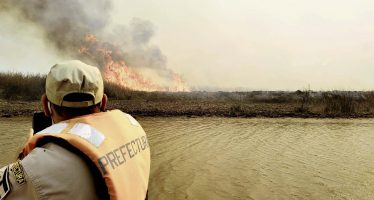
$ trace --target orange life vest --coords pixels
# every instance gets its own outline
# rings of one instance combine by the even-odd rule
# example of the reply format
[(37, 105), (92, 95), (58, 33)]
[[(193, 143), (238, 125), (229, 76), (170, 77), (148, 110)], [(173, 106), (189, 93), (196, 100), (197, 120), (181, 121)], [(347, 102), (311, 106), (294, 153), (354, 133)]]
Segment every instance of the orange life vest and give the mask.
[(111, 200), (144, 200), (147, 192), (150, 169), (150, 153), (148, 141), (145, 132), (136, 120), (131, 116), (118, 110), (103, 112), (89, 115), (61, 122), (53, 125), (36, 134), (28, 140), (20, 156), (21, 158), (27, 156), (38, 144), (42, 139), (55, 138), (62, 139), (86, 155), (95, 165), (99, 169), (108, 189), (109, 195)]

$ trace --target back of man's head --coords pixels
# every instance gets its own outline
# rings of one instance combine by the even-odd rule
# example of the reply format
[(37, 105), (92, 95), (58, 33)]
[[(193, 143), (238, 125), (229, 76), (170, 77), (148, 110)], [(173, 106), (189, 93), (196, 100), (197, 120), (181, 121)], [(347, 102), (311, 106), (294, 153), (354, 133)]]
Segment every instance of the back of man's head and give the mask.
[(100, 104), (104, 95), (104, 86), (101, 74), (97, 67), (91, 66), (77, 60), (73, 60), (54, 65), (47, 76), (46, 83), (46, 96), (49, 102), (53, 104), (54, 110), (61, 116), (68, 118), (89, 114), (100, 108)]

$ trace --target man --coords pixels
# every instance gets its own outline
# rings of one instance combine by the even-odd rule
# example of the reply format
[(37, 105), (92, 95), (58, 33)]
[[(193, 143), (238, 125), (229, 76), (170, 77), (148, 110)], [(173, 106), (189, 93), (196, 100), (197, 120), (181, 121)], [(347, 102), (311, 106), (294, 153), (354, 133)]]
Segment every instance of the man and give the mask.
[(150, 168), (150, 154), (148, 142), (145, 133), (137, 121), (129, 115), (117, 110), (105, 112), (107, 97), (104, 93), (103, 82), (100, 72), (96, 67), (90, 66), (79, 61), (69, 61), (52, 67), (46, 79), (46, 92), (41, 99), (44, 112), (47, 117), (51, 117), (53, 125), (33, 135), (27, 142), (20, 155), (20, 160), (5, 167), (0, 170), (0, 200), (27, 199), (80, 199), (84, 200), (105, 199), (116, 199), (145, 200)]

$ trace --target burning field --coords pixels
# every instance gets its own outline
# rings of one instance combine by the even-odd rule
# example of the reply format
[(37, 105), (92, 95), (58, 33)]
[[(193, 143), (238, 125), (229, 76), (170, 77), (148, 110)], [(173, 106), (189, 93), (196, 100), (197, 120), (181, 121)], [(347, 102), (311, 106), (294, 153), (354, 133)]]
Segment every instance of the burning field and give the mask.
[(82, 45), (79, 50), (80, 56), (94, 61), (101, 66), (104, 79), (108, 82), (115, 84), (117, 84), (122, 87), (130, 90), (147, 91), (187, 92), (191, 90), (189, 88), (184, 82), (180, 76), (174, 72), (168, 69), (163, 69), (164, 76), (160, 76), (156, 70), (154, 70), (152, 75), (148, 78), (142, 75), (141, 70), (137, 70), (127, 65), (125, 59), (125, 55), (120, 46), (116, 46), (109, 43), (100, 42), (93, 34), (87, 34), (82, 42)]
[[(19, 22), (30, 24), (42, 32), (45, 43), (54, 50), (56, 54), (60, 55), (61, 60), (74, 59), (78, 59), (95, 66), (99, 67), (102, 72), (104, 79), (108, 82), (116, 84), (123, 88), (131, 90), (148, 91), (164, 91), (171, 92), (190, 91), (189, 87), (180, 75), (167, 66), (167, 58), (157, 46), (151, 43), (155, 28), (151, 22), (136, 18), (131, 20), (128, 25), (122, 24), (114, 24), (111, 19), (112, 1), (90, 0), (43, 1), (37, 0), (2, 0), (0, 3), (0, 13), (14, 18)], [(46, 58), (50, 52), (44, 52)], [(36, 60), (45, 58), (35, 58)]]
[[(158, 46), (152, 44), (152, 39), (155, 34), (155, 26), (149, 21), (135, 18), (124, 24), (113, 23), (111, 15), (113, 5), (111, 0), (70, 0), (58, 1), (36, 0), (0, 0), (0, 15), (12, 18), (13, 25), (23, 30), (23, 25), (31, 26), (38, 31), (38, 39), (42, 40), (49, 49), (39, 54), (27, 50), (33, 61), (43, 60), (53, 54), (59, 56), (56, 61), (76, 59), (98, 67), (102, 72), (106, 85), (106, 92), (112, 100), (111, 108), (119, 108), (134, 115), (171, 116), (214, 116), (237, 117), (374, 117), (374, 94), (367, 92), (262, 92), (192, 92), (182, 75), (177, 73), (174, 66), (168, 66), (166, 57)], [(38, 100), (43, 92), (44, 76), (0, 73), (0, 115), (7, 116), (31, 115), (33, 111), (40, 109)], [(21, 34), (33, 34), (25, 31)]]

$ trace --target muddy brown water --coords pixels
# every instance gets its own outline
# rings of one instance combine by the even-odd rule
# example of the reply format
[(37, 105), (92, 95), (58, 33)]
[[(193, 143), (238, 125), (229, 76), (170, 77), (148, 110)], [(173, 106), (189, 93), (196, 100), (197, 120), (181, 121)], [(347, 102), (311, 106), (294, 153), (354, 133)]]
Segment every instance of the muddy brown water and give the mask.
[[(319, 199), (374, 199), (374, 119), (357, 119), (351, 120), (333, 119), (259, 119), (223, 118), (150, 118), (138, 118), (148, 134), (152, 153), (152, 167), (149, 188), (150, 199), (164, 200), (173, 199)], [(31, 123), (29, 118), (12, 118), (8, 119), (0, 119), (0, 167), (14, 159), (16, 150), (24, 141)]]

